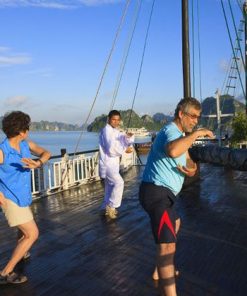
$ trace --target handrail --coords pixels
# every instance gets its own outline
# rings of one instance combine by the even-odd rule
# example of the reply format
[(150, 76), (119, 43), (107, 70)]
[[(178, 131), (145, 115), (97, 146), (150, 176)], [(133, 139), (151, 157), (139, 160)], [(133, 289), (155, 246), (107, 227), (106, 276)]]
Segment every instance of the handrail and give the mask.
[[(94, 153), (99, 151), (99, 149), (92, 149), (94, 150), (79, 151), (81, 152), (71, 153), (65, 153), (69, 156), (71, 156), (85, 154)], [(63, 157), (62, 153), (61, 155), (57, 155), (51, 156), (50, 160), (51, 159), (54, 159)]]
[[(38, 198), (44, 196), (69, 189), (69, 188), (90, 182), (100, 180), (99, 171), (99, 149), (94, 149), (81, 152), (74, 153), (64, 154), (52, 156), (50, 160), (40, 168), (34, 169), (31, 170), (31, 176), (32, 194), (34, 198)], [(135, 152), (128, 154), (125, 153), (121, 159), (120, 168), (121, 171), (127, 171), (131, 166), (139, 164), (138, 158)]]

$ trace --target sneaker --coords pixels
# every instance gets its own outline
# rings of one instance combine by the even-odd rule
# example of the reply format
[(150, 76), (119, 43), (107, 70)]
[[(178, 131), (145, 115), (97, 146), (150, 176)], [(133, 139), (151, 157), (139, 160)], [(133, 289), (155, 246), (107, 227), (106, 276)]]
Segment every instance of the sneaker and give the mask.
[(108, 206), (106, 206), (106, 208), (105, 215), (109, 217), (111, 219), (116, 219), (117, 217), (118, 212), (115, 208)]
[(11, 284), (21, 284), (27, 281), (28, 280), (26, 276), (19, 274), (13, 271), (8, 274), (4, 276), (0, 275), (0, 285)]

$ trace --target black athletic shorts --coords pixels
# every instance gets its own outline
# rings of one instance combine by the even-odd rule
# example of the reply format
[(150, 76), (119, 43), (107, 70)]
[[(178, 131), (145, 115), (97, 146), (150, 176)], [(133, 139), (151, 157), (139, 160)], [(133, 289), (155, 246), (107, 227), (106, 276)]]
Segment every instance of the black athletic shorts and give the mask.
[(174, 204), (176, 198), (174, 194), (167, 188), (162, 186), (158, 186), (152, 183), (142, 182), (140, 186), (139, 197), (140, 202), (142, 206), (149, 215), (152, 229), (154, 237), (156, 244), (165, 243), (171, 243), (176, 242), (175, 223), (177, 218), (179, 218), (176, 213)]

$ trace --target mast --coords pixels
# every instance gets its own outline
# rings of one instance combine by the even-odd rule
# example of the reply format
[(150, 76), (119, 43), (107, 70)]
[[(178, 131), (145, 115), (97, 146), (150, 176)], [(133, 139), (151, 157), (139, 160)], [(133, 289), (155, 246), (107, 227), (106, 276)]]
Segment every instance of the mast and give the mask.
[(183, 66), (183, 78), (184, 94), (184, 98), (192, 97), (191, 96), (191, 91), (190, 70), (190, 60), (189, 39), (189, 26), (188, 5), (188, 0), (182, 0), (182, 46)]
[(247, 114), (247, 92), (246, 94), (247, 88), (247, 66), (246, 68), (247, 64), (247, 0), (246, 0), (243, 5), (243, 12), (245, 24), (245, 106), (246, 116)]

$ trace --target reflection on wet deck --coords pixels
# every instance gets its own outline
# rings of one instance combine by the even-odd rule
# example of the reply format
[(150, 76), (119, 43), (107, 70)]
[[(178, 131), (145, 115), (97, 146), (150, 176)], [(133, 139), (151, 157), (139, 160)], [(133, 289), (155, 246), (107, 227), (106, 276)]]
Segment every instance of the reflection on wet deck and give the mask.
[[(154, 296), (159, 294), (151, 277), (154, 262), (155, 248), (149, 226), (148, 218), (139, 205), (137, 197), (141, 169), (134, 167), (125, 176), (126, 183), (123, 204), (118, 221), (108, 221), (98, 215), (98, 210), (103, 194), (103, 188), (100, 182), (84, 186), (42, 199), (34, 202), (33, 208), (40, 231), (40, 238), (32, 251), (32, 257), (29, 262), (18, 267), (24, 269), (29, 278), (28, 282), (20, 286), (0, 287), (0, 296), (72, 295), (85, 296), (103, 295), (112, 296), (131, 295)], [(178, 295), (186, 296), (223, 295), (246, 295), (247, 291), (246, 271), (247, 261), (247, 198), (246, 194), (247, 184), (247, 173), (227, 171), (223, 168), (203, 165), (201, 171), (201, 180), (186, 188), (182, 193), (177, 206), (183, 222), (179, 238), (176, 259), (176, 265), (180, 271), (180, 275), (177, 281), (178, 289)], [(1, 214), (0, 233), (1, 267), (5, 262), (15, 242), (13, 230), (9, 230)]]

